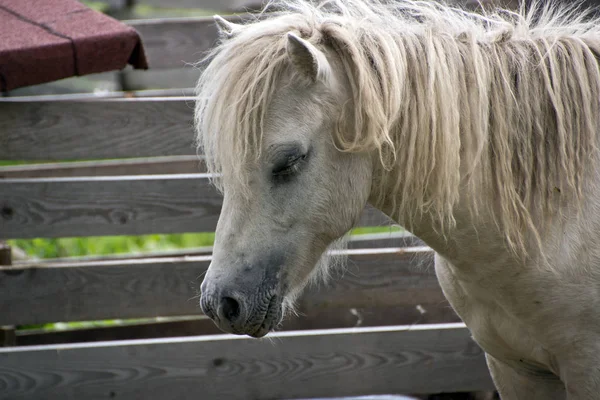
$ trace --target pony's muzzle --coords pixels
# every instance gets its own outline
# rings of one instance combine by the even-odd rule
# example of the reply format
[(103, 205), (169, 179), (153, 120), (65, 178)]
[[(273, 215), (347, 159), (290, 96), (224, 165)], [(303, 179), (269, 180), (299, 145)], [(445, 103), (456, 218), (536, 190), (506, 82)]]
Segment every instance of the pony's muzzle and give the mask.
[(280, 323), (283, 316), (282, 305), (282, 297), (271, 287), (259, 286), (253, 286), (249, 289), (240, 288), (239, 285), (225, 284), (218, 279), (214, 281), (205, 278), (201, 288), (200, 305), (205, 315), (212, 319), (219, 329), (225, 332), (240, 335), (247, 335), (257, 338), (264, 336)]

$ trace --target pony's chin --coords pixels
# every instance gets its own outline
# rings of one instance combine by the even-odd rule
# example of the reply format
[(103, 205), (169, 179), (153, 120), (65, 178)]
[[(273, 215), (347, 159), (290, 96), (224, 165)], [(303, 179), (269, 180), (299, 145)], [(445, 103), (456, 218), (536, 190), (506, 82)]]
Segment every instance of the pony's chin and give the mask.
[(261, 328), (259, 328), (259, 330), (251, 334), (249, 334), (250, 337), (255, 338), (261, 338), (265, 336), (273, 330), (269, 328), (265, 328), (261, 326)]
[(283, 318), (283, 304), (279, 296), (273, 296), (269, 304), (267, 311), (263, 320), (256, 331), (247, 334), (247, 335), (254, 338), (261, 338), (265, 336), (276, 328), (281, 322)]

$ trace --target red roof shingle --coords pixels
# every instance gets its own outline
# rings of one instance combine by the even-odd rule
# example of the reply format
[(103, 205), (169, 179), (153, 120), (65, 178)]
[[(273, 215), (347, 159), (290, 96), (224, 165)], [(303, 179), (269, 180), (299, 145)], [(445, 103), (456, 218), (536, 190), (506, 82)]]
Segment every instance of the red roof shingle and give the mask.
[(129, 63), (136, 69), (147, 69), (148, 67), (141, 40), (137, 32), (132, 28), (101, 13), (88, 8), (77, 0), (0, 0), (0, 91), (7, 91), (20, 87), (43, 83), (69, 77), (122, 69)]

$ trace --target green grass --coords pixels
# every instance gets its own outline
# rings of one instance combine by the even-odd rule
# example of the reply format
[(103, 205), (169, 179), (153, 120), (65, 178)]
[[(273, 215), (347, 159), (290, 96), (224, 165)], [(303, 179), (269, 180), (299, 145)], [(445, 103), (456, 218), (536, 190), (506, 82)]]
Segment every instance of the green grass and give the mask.
[(108, 10), (109, 6), (106, 2), (96, 1), (82, 1), (86, 6), (97, 11), (101, 12), (105, 12)]
[(385, 226), (383, 227), (362, 227), (356, 228), (351, 231), (351, 235), (371, 234), (376, 233), (385, 233), (402, 232), (403, 230), (400, 226)]
[[(162, 18), (185, 17), (209, 17), (218, 12), (216, 10), (194, 9), (163, 8), (140, 4), (135, 6), (133, 10), (135, 18), (145, 18), (149, 19), (158, 17)], [(221, 12), (220, 15), (229, 14)]]
[(158, 234), (138, 236), (79, 237), (75, 238), (43, 239), (44, 238), (11, 240), (7, 243), (23, 250), (28, 256), (46, 259), (50, 258), (86, 256), (92, 255), (97, 256), (115, 254), (135, 254), (176, 250), (197, 247), (212, 246), (214, 239), (214, 233), (190, 233), (188, 234), (178, 234), (164, 235)]
[(226, 14), (230, 14), (221, 10), (212, 10), (197, 8), (177, 8), (169, 7), (166, 0), (165, 5), (161, 7), (142, 4), (138, 4), (124, 11), (117, 9), (111, 10), (109, 5), (105, 2), (93, 1), (82, 1), (86, 6), (100, 12), (106, 13), (110, 15), (115, 14), (118, 19), (141, 19), (164, 18), (187, 17), (205, 17), (214, 15), (215, 13)]
[(20, 161), (10, 161), (0, 160), (0, 167), (5, 166), (9, 166), (24, 165), (33, 163), (34, 162)]

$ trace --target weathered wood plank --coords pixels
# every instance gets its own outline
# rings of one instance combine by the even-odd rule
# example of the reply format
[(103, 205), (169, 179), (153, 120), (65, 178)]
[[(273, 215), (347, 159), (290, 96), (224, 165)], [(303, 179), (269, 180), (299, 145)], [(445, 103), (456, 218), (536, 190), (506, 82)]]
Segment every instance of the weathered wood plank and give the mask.
[[(299, 310), (301, 316), (289, 315), (278, 330), (279, 331), (350, 328), (361, 327), (449, 323), (461, 322), (459, 318), (447, 303), (428, 305), (426, 309), (421, 306), (414, 306), (332, 309), (320, 311), (308, 310)], [(33, 330), (17, 331), (16, 342), (12, 345), (23, 346), (66, 343), (76, 343), (106, 341), (161, 338), (205, 335), (222, 333), (211, 320), (204, 316), (149, 323), (139, 323), (128, 325), (82, 329), (63, 330), (51, 332), (42, 332)]]
[(397, 249), (382, 249), (348, 250), (351, 255), (348, 260), (348, 266), (340, 273), (343, 279), (336, 279), (323, 289), (310, 292), (298, 300), (298, 304), (301, 309), (322, 310), (332, 307), (336, 308), (347, 307), (357, 308), (366, 307), (410, 306), (435, 304), (446, 301), (442, 293), (433, 269), (433, 253), (427, 248), (399, 248)]
[(47, 101), (31, 102), (8, 98), (0, 99), (0, 160), (39, 160), (43, 161), (64, 160), (166, 156), (181, 155), (195, 155), (193, 124), (193, 98), (174, 98), (108, 99), (84, 101)]
[(66, 101), (95, 101), (105, 99), (128, 98), (144, 98), (179, 97), (190, 97), (194, 95), (194, 89), (190, 87), (186, 88), (172, 89), (152, 89), (136, 90), (107, 92), (91, 93), (51, 94), (53, 95), (37, 95), (15, 96), (5, 100), (24, 102), (33, 102)]
[(178, 90), (184, 93), (178, 95), (193, 95), (193, 89), (196, 85), (200, 74), (199, 70), (190, 66), (179, 68), (160, 69), (138, 70), (127, 70), (123, 72), (122, 79), (123, 89), (127, 91), (147, 91), (150, 89), (159, 91), (174, 90)]
[(59, 177), (82, 177), (136, 175), (190, 174), (207, 172), (203, 161), (196, 156), (173, 156), (169, 157), (160, 157), (145, 159), (132, 159), (61, 163), (35, 164), (12, 166), (0, 166), (0, 179)]
[(272, 336), (273, 340), (256, 340), (226, 335), (86, 344), (40, 346), (0, 349), (0, 386), (3, 390), (0, 398), (13, 400), (42, 399), (48, 400), (125, 398), (130, 399), (257, 399), (284, 399), (395, 393), (431, 393), (485, 390), (493, 388), (481, 349), (473, 342), (467, 329), (461, 324), (406, 326), (278, 333)]
[[(209, 183), (207, 174), (181, 174), (141, 176), (10, 179), (0, 180), (0, 239), (19, 238), (89, 236), (116, 235), (134, 235), (158, 233), (214, 232), (221, 208), (222, 198)], [(360, 224), (371, 226), (386, 224), (389, 219), (377, 210), (367, 207)]]
[[(7, 101), (30, 102), (53, 101), (91, 101), (104, 99), (121, 98), (125, 97), (125, 92), (119, 91), (110, 91), (106, 92), (101, 92), (95, 93), (87, 92), (44, 94), (45, 93), (33, 94), (30, 93), (14, 95), (11, 91), (11, 97), (7, 99), (1, 99)], [(151, 97), (157, 97), (156, 95)]]
[(173, 68), (182, 68), (187, 65), (196, 63), (202, 58), (205, 52), (214, 46), (218, 38), (217, 28), (212, 17), (201, 17), (199, 18), (181, 18), (138, 20), (127, 21), (127, 23), (138, 31), (142, 38), (147, 58), (152, 69)]
[[(82, 262), (73, 264), (44, 262), (18, 263), (11, 268), (0, 269), (0, 325), (18, 325), (62, 321), (78, 321), (123, 318), (137, 318), (200, 314), (197, 297), (202, 277), (211, 261), (209, 256), (185, 257)], [(408, 248), (404, 249), (381, 249), (349, 250), (344, 254), (350, 254), (347, 270), (319, 287), (311, 287), (298, 303), (300, 309), (315, 312), (338, 309), (385, 307), (414, 307), (420, 303), (424, 308), (446, 302), (432, 268), (428, 267), (431, 261), (431, 252), (425, 248)]]
[(211, 187), (205, 174), (190, 174), (186, 175), (72, 178), (9, 179), (0, 181), (0, 238), (19, 238), (112, 235), (135, 235), (149, 233), (193, 232), (214, 231), (221, 206), (221, 196)]

